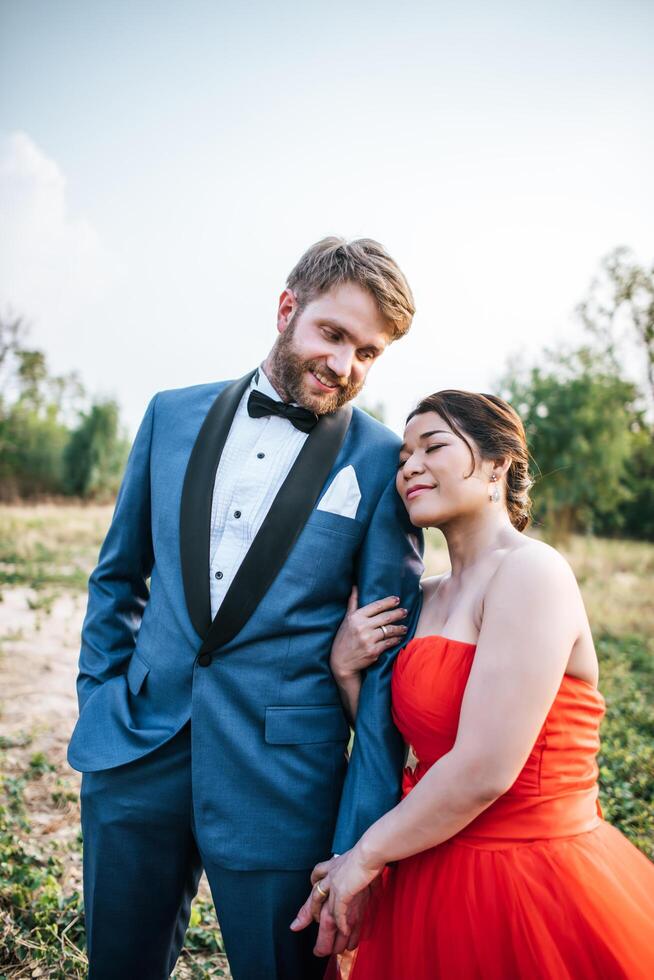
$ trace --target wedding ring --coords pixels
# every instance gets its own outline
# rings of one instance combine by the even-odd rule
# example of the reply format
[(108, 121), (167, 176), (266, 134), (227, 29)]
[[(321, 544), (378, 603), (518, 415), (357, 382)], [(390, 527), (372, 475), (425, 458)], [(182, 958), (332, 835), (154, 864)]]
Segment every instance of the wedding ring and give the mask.
[(386, 640), (388, 636), (386, 627), (383, 625), (378, 626), (381, 630), (383, 635), (383, 639)]
[(328, 892), (325, 892), (323, 888), (321, 886), (319, 881), (317, 881), (315, 885), (316, 890), (318, 891), (323, 898), (327, 899), (328, 897)]

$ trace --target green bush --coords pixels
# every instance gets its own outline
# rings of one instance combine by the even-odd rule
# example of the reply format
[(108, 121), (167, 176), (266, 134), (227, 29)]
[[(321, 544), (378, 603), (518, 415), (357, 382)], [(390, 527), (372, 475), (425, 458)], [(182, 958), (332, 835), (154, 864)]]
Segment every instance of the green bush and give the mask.
[(72, 432), (64, 453), (65, 487), (67, 493), (85, 498), (107, 497), (117, 492), (127, 455), (128, 447), (120, 432), (118, 405), (112, 401), (93, 403), (89, 412), (81, 415), (78, 427)]
[(600, 769), (600, 799), (605, 818), (619, 829), (648, 856), (654, 860), (654, 662), (645, 642), (639, 637), (616, 638), (605, 634), (597, 642), (601, 673), (600, 686), (607, 702), (607, 714), (601, 729), (602, 743), (598, 762)]

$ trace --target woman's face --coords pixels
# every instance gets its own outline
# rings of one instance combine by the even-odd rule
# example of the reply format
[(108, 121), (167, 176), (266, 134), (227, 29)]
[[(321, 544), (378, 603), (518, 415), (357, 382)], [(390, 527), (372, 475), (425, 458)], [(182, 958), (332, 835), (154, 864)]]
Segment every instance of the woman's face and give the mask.
[(477, 513), (489, 504), (488, 490), (494, 463), (489, 460), (482, 460), (474, 440), (467, 436), (474, 455), (474, 466), (468, 446), (435, 411), (413, 416), (406, 427), (396, 482), (397, 489), (407, 509), (411, 522), (418, 527), (439, 527), (456, 518)]

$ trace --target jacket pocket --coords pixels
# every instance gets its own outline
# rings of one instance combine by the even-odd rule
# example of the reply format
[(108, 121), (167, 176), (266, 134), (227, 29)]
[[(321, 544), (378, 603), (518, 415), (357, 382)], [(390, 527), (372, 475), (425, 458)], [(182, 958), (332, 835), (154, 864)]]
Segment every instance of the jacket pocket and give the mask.
[(138, 695), (150, 670), (149, 665), (142, 659), (138, 653), (134, 652), (129, 663), (126, 676), (128, 688), (132, 695)]
[(284, 707), (267, 707), (265, 717), (265, 741), (270, 744), (289, 744), (335, 742), (347, 742), (349, 735), (349, 727), (342, 709), (339, 705), (320, 705), (318, 706)]
[(334, 531), (346, 536), (358, 538), (362, 536), (364, 529), (364, 525), (361, 520), (344, 516), (327, 511), (322, 511), (314, 509), (307, 521), (305, 527), (324, 529), (328, 531)]

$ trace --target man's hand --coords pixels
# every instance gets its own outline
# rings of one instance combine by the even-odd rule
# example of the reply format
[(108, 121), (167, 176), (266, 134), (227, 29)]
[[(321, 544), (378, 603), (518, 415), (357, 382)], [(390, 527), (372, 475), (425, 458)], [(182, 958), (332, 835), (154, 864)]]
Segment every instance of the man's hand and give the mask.
[(347, 924), (347, 931), (343, 932), (339, 929), (334, 918), (328, 902), (324, 903), (319, 922), (319, 930), (314, 952), (318, 956), (324, 956), (341, 953), (345, 950), (354, 950), (358, 945), (366, 907), (371, 893), (371, 887), (367, 885), (364, 890), (356, 895), (349, 904), (346, 912)]

